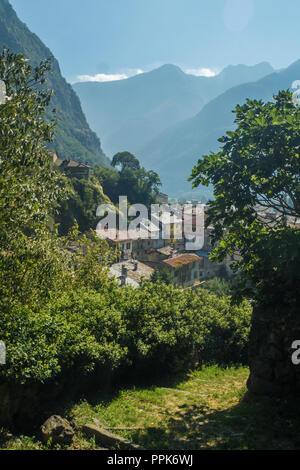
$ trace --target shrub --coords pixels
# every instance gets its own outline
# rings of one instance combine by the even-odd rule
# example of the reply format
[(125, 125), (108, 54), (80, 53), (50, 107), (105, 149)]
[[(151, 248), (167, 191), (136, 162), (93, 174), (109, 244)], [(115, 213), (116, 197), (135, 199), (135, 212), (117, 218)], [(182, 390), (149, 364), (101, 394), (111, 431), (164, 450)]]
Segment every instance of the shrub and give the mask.
[(127, 331), (127, 345), (129, 352), (129, 358), (133, 369), (137, 374), (142, 373), (146, 374), (161, 373), (181, 370), (194, 366), (197, 348), (202, 339), (202, 331), (200, 313), (191, 309), (188, 303), (188, 296), (175, 287), (164, 283), (145, 283), (137, 289), (124, 289), (118, 300), (118, 308), (122, 309), (123, 316)]
[(60, 299), (49, 306), (47, 310), (36, 312), (25, 306), (14, 307), (10, 312), (1, 316), (0, 325), (0, 337), (5, 342), (7, 349), (7, 363), (5, 367), (1, 367), (0, 372), (3, 379), (18, 384), (24, 384), (29, 382), (42, 383), (74, 371), (78, 377), (90, 374), (100, 368), (112, 371), (116, 369), (126, 355), (126, 349), (121, 346), (120, 336), (123, 332), (122, 320), (120, 314), (113, 309), (108, 307), (103, 296), (91, 291), (65, 294)]
[(196, 363), (209, 363), (213, 362), (222, 364), (247, 362), (247, 345), (250, 321), (251, 309), (247, 303), (237, 306), (232, 306), (228, 297), (219, 298), (206, 291), (181, 291), (176, 287), (162, 283), (145, 283), (137, 289), (129, 287), (122, 288), (108, 284), (101, 292), (80, 290), (62, 294), (41, 311), (36, 312), (28, 307), (16, 305), (2, 315), (0, 321), (0, 338), (7, 344), (7, 365), (0, 369), (2, 379), (21, 384), (30, 382), (43, 383), (55, 379), (63, 380), (71, 374), (75, 377), (101, 376), (104, 369), (110, 375), (126, 366), (126, 370), (132, 377), (179, 371), (194, 367)]
[(234, 363), (247, 364), (248, 358), (248, 342), (252, 312), (252, 308), (247, 301), (243, 301), (240, 305), (232, 305), (230, 297), (219, 297), (211, 294), (204, 290), (201, 290), (192, 301), (194, 308), (201, 310), (201, 319), (203, 339), (199, 349), (199, 358), (202, 363), (207, 363), (230, 364)]

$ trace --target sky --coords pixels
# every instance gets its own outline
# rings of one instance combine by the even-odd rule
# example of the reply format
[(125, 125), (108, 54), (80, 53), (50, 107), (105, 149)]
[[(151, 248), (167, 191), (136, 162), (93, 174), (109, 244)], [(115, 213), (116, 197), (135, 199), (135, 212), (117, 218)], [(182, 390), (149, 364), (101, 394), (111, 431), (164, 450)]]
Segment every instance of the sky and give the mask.
[(193, 74), (211, 76), (220, 71), (229, 64), (244, 64), (251, 65), (267, 60), (275, 69), (284, 68), (300, 58), (300, 40), (298, 36), (300, 16), (300, 0), (201, 0), (9, 0), (19, 17), (50, 49), (59, 61), (63, 75), (72, 83), (79, 81), (105, 81), (123, 78), (155, 68), (166, 63), (172, 63)]

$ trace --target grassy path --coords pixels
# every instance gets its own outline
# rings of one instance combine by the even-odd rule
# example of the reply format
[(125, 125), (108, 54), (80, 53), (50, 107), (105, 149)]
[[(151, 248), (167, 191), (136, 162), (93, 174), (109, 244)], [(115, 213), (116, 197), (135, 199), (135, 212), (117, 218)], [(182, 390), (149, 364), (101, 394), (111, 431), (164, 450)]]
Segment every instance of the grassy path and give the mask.
[[(191, 449), (291, 449), (300, 448), (300, 422), (299, 413), (295, 413), (295, 404), (277, 403), (255, 403), (246, 398), (246, 382), (249, 372), (247, 368), (234, 368), (222, 369), (212, 366), (191, 373), (186, 380), (165, 387), (157, 387), (123, 390), (113, 399), (94, 405), (84, 402), (74, 407), (71, 412), (72, 419), (78, 423), (90, 422), (109, 428), (119, 428), (111, 430), (149, 449)], [(139, 429), (125, 430), (119, 429), (131, 427)]]
[[(300, 449), (300, 409), (295, 402), (273, 401), (255, 402), (246, 397), (246, 382), (249, 372), (247, 368), (233, 368), (222, 369), (215, 366), (192, 372), (183, 380), (174, 380), (163, 385), (140, 388), (128, 388), (104, 400), (83, 401), (74, 405), (68, 410), (67, 415), (76, 425), (87, 423), (96, 424), (131, 440), (147, 449), (191, 450), (200, 449)], [(7, 448), (23, 449), (42, 448), (41, 444), (33, 438), (23, 437), (17, 439), (13, 438), (7, 444)], [(78, 434), (71, 449), (92, 449), (96, 446), (92, 441), (88, 441)]]

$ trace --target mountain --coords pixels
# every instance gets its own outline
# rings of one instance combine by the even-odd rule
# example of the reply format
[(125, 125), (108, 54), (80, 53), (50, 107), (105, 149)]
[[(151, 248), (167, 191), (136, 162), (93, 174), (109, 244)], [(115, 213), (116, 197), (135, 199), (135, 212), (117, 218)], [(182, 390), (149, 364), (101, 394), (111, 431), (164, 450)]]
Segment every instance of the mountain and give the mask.
[[(109, 161), (102, 151), (100, 142), (97, 136), (90, 128), (83, 113), (79, 99), (69, 83), (62, 77), (58, 62), (54, 57), (53, 64), (53, 71), (48, 76), (48, 87), (52, 88), (56, 91), (56, 95), (52, 99), (52, 105), (57, 108), (57, 115), (59, 119), (55, 139), (51, 147), (55, 149), (61, 157), (70, 157), (76, 160), (88, 161), (102, 165), (107, 165)], [(31, 32), (25, 24), (20, 21), (8, 0), (0, 0), (0, 51), (5, 46), (15, 53), (23, 53), (32, 63), (32, 65), (37, 65), (41, 60), (52, 56), (51, 52), (34, 33)]]
[(135, 153), (149, 141), (169, 127), (196, 114), (209, 101), (227, 89), (238, 84), (255, 80), (272, 73), (273, 69), (268, 63), (264, 62), (253, 66), (238, 65), (226, 67), (221, 73), (213, 77), (199, 77), (184, 73), (180, 68), (174, 65), (168, 64), (151, 71), (123, 80), (102, 83), (96, 82), (89, 82), (77, 83), (72, 86), (78, 94), (91, 127), (101, 136), (103, 147), (109, 156), (113, 156), (116, 152), (126, 150)]
[(217, 139), (226, 133), (226, 131), (234, 129), (234, 115), (232, 111), (236, 105), (244, 103), (247, 98), (254, 99), (271, 100), (273, 95), (281, 89), (289, 89), (295, 80), (300, 79), (300, 60), (280, 72), (275, 72), (257, 81), (236, 86), (226, 91), (207, 103), (199, 113), (192, 118), (178, 123), (165, 131), (138, 151), (142, 163), (147, 162), (147, 166), (159, 172), (164, 185), (164, 190), (173, 195), (175, 187), (177, 195), (191, 190), (191, 184), (186, 181), (189, 176), (194, 165), (201, 156), (219, 148), (220, 144)]

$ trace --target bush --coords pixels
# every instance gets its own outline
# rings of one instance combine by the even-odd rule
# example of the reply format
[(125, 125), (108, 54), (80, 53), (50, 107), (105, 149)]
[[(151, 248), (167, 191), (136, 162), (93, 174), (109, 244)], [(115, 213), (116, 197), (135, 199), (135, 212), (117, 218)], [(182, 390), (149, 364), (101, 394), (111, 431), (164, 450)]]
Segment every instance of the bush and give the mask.
[(176, 287), (162, 283), (145, 283), (137, 289), (129, 287), (119, 287), (109, 284), (103, 288), (101, 293), (91, 290), (80, 290), (63, 294), (58, 299), (54, 299), (38, 313), (26, 306), (16, 305), (2, 315), (0, 321), (0, 337), (7, 345), (7, 365), (0, 368), (0, 378), (16, 384), (35, 383), (45, 383), (54, 379), (61, 380), (75, 373), (78, 381), (80, 377), (97, 376), (100, 384), (104, 369), (110, 375), (125, 368), (131, 377), (186, 370), (195, 366), (197, 362), (202, 363), (210, 363), (214, 362), (222, 364), (247, 362), (247, 345), (251, 312), (250, 306), (245, 302), (240, 306), (232, 306), (228, 297), (219, 298), (206, 291), (181, 291)]
[(122, 309), (124, 321), (127, 329), (126, 343), (129, 353), (129, 359), (132, 366), (132, 373), (137, 375), (170, 372), (174, 372), (195, 366), (197, 349), (202, 341), (203, 333), (201, 323), (201, 313), (190, 308), (187, 295), (172, 285), (167, 285), (163, 283), (145, 283), (137, 289), (131, 289), (123, 290), (118, 302), (118, 308)]
[(17, 384), (34, 383), (44, 383), (60, 376), (69, 375), (71, 371), (75, 371), (78, 378), (92, 373), (99, 368), (111, 371), (116, 369), (126, 355), (126, 349), (121, 346), (120, 336), (123, 332), (121, 314), (108, 307), (103, 296), (91, 291), (87, 293), (83, 292), (71, 293), (64, 295), (45, 310), (37, 313), (24, 306), (15, 307), (7, 314), (2, 315), (0, 323), (0, 337), (5, 342), (7, 350), (7, 365), (0, 368), (1, 378)]
[(203, 341), (199, 349), (199, 358), (201, 362), (206, 364), (215, 363), (222, 365), (237, 364), (242, 364), (246, 365), (248, 362), (248, 339), (249, 337), (252, 308), (246, 300), (239, 305), (232, 305), (230, 297), (219, 297), (211, 294), (203, 290), (201, 290), (193, 301), (194, 307), (201, 310), (201, 318), (203, 337)]

